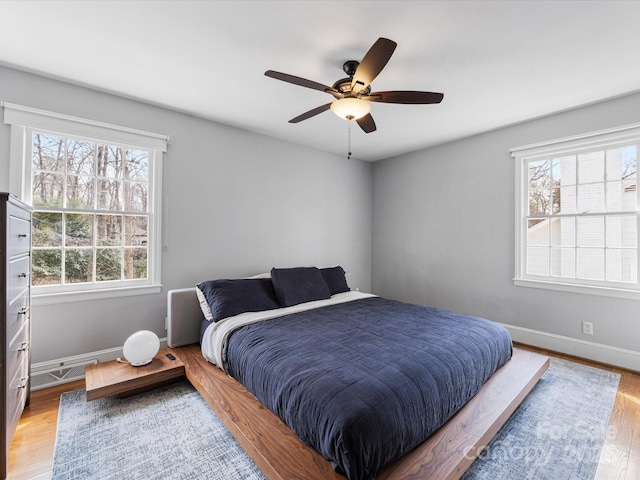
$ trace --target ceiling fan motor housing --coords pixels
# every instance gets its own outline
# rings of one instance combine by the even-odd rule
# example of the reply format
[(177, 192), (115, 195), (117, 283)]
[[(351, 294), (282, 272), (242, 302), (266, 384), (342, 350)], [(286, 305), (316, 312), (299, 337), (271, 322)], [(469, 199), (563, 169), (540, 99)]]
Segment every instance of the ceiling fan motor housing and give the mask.
[[(347, 96), (351, 94), (352, 90), (352, 84), (353, 76), (357, 69), (360, 64), (360, 62), (353, 60), (349, 60), (343, 63), (343, 71), (349, 76), (346, 78), (340, 79), (333, 84), (332, 88), (336, 90), (342, 94)], [(362, 95), (368, 95), (372, 89), (368, 86), (359, 92)]]
[[(347, 96), (351, 94), (352, 90), (352, 84), (353, 76), (357, 69), (360, 64), (360, 62), (353, 60), (347, 60), (343, 65), (343, 71), (350, 77), (341, 79), (337, 81), (333, 84), (332, 88), (338, 91), (342, 94)], [(361, 90), (360, 93), (362, 95), (368, 95), (371, 90), (370, 86), (367, 86), (366, 89)]]
[[(352, 78), (344, 78), (337, 81), (333, 84), (332, 88), (336, 90), (345, 96), (349, 96), (352, 91)], [(370, 86), (367, 86), (366, 89), (361, 90), (358, 94), (365, 95), (369, 95), (371, 90)], [(336, 98), (340, 98), (340, 96), (334, 95)]]

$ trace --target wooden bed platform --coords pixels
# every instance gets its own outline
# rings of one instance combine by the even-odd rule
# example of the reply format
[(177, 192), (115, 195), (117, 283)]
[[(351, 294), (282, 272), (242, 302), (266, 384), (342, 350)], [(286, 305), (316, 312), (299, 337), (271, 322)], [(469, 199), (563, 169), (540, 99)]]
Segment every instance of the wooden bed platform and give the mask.
[[(290, 428), (239, 383), (205, 360), (198, 344), (202, 313), (194, 287), (168, 291), (168, 346), (173, 348), (184, 364), (186, 376), (269, 480), (346, 480), (344, 476), (337, 474), (328, 461), (297, 438)], [(377, 472), (376, 480), (435, 480), (458, 479), (511, 415), (548, 368), (549, 357), (515, 348), (513, 357), (486, 382), (478, 393), (459, 412), (422, 444), (394, 463)]]
[[(379, 471), (375, 480), (432, 480), (458, 479), (511, 415), (550, 365), (548, 357), (524, 350), (514, 349), (514, 357), (490, 378), (475, 397), (471, 400), (446, 424), (422, 444), (399, 460)], [(317, 479), (344, 480), (345, 477), (336, 473), (329, 462), (299, 440), (287, 426), (240, 384), (203, 358), (198, 344), (173, 348), (185, 366), (186, 376), (269, 480)]]

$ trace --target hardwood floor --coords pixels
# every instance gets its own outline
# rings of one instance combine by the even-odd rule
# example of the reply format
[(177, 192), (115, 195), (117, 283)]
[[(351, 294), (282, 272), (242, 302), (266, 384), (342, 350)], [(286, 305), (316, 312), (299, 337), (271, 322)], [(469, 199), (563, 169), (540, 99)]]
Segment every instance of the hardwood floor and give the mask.
[(10, 447), (9, 458), (9, 479), (34, 480), (48, 480), (50, 476), (50, 471), (55, 441), (60, 396), (63, 392), (84, 388), (84, 379), (54, 387), (32, 392), (30, 405), (24, 411)]
[[(557, 353), (517, 344), (521, 348), (613, 371), (621, 374), (621, 380), (611, 417), (609, 427), (596, 477), (596, 480), (640, 480), (640, 373), (625, 370)], [(82, 380), (32, 393), (31, 405), (25, 409), (10, 449), (9, 480), (42, 480), (49, 479), (56, 432), (59, 398), (62, 392), (85, 388)]]

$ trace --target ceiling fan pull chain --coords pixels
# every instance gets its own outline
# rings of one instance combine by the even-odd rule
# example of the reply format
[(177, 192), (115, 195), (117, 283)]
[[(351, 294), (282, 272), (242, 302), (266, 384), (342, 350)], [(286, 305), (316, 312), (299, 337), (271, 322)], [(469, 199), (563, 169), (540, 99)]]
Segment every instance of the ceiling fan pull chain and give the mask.
[(346, 158), (350, 159), (352, 154), (351, 149), (351, 120), (348, 120), (348, 157)]

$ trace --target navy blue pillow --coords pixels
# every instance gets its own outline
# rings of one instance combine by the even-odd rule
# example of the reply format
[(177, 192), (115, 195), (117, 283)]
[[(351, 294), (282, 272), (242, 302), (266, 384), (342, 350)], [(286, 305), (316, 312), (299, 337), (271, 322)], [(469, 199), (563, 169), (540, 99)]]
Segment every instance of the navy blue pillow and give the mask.
[(346, 281), (344, 269), (340, 266), (328, 268), (321, 268), (320, 271), (329, 289), (331, 295), (333, 295), (350, 291), (350, 289)]
[(205, 318), (204, 317), (201, 321), (200, 332), (200, 345), (202, 345), (204, 336), (206, 329), (213, 325), (213, 322), (209, 321)]
[(276, 297), (281, 305), (285, 307), (312, 301), (330, 298), (331, 294), (327, 285), (319, 269), (315, 267), (296, 267), (298, 268), (279, 269), (273, 268), (271, 271), (271, 278)]
[(205, 318), (210, 321), (216, 322), (222, 319), (242, 313), (275, 309), (280, 307), (270, 279), (221, 279), (203, 282), (197, 285), (197, 292)]

